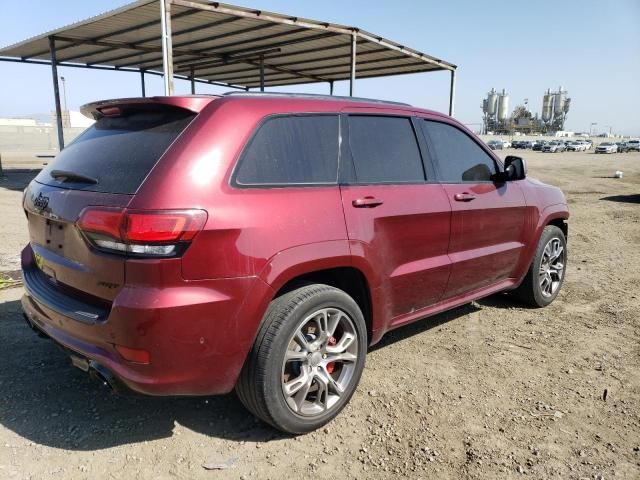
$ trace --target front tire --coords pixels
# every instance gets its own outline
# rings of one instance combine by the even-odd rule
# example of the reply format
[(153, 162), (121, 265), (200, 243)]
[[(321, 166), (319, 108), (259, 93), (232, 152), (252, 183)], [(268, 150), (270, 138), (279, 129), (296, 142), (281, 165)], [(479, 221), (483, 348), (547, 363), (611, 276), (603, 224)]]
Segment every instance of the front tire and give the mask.
[(565, 278), (567, 255), (566, 239), (562, 230), (555, 225), (549, 225), (544, 228), (541, 236), (531, 265), (522, 283), (513, 293), (523, 302), (535, 308), (545, 307), (554, 301), (558, 294)]
[(343, 291), (327, 285), (315, 284), (299, 288), (274, 299), (270, 304), (236, 386), (236, 393), (247, 409), (263, 421), (284, 432), (294, 434), (302, 434), (318, 429), (335, 418), (346, 405), (357, 388), (365, 363), (367, 348), (367, 335), (365, 322), (361, 310), (353, 299)]

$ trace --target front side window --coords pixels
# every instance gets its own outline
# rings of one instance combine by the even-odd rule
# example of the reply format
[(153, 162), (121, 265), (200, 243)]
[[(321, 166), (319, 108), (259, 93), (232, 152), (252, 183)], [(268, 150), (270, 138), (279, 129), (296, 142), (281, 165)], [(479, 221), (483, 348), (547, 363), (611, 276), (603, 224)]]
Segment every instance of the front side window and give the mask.
[(261, 126), (250, 141), (239, 162), (235, 179), (237, 185), (289, 185), (312, 184), (337, 184), (337, 177), (339, 130), (339, 117), (335, 115), (317, 115), (315, 116), (280, 116), (267, 119)]
[(402, 117), (366, 116), (349, 116), (349, 138), (352, 160), (350, 179), (356, 183), (400, 183), (423, 182), (425, 178), (420, 152), (413, 128), (410, 119)]
[(436, 158), (440, 174), (440, 178), (443, 183), (478, 182), (491, 181), (492, 175), (498, 171), (495, 161), (474, 141), (468, 135), (457, 128), (445, 123), (425, 120), (421, 122), (429, 148)]

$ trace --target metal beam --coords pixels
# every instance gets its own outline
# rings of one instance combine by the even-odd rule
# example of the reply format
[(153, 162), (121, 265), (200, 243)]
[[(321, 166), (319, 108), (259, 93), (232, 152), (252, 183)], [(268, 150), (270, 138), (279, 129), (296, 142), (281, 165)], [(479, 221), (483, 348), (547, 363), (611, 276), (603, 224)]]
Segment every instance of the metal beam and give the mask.
[(370, 42), (376, 43), (389, 49), (401, 52), (416, 59), (439, 66), (443, 69), (452, 70), (456, 69), (456, 65), (449, 64), (440, 60), (400, 45), (395, 44), (381, 37), (375, 37), (365, 32), (356, 31), (356, 35)]
[(161, 32), (163, 63), (164, 85), (164, 93), (166, 96), (170, 96), (174, 94), (173, 73), (173, 52), (171, 32), (171, 0), (160, 0), (161, 20)]
[[(117, 72), (139, 73), (141, 69), (133, 68), (124, 68), (95, 65), (90, 65), (74, 63), (66, 63), (58, 62), (56, 65), (67, 68), (77, 68)], [(51, 62), (49, 61), (36, 59), (34, 60), (23, 60), (18, 58), (0, 57), (0, 62), (22, 63), (36, 65), (41, 65), (50, 66)], [(206, 84), (241, 90), (246, 90), (246, 86), (242, 85), (243, 86), (213, 80), (197, 79), (196, 77), (196, 83)], [(157, 76), (163, 76), (162, 72), (150, 70), (145, 70), (145, 74)], [(189, 80), (189, 76), (173, 74), (175, 79), (185, 80)]]
[(351, 48), (351, 52), (350, 73), (349, 96), (353, 96), (354, 94), (355, 83), (356, 75), (356, 61), (357, 39), (357, 35), (355, 31), (352, 33)]
[[(442, 70), (422, 63), (415, 63), (407, 65), (400, 65), (374, 66), (366, 68), (358, 67), (358, 78), (362, 77), (364, 73), (379, 72), (402, 68), (409, 68), (413, 69), (409, 72), (398, 71), (397, 74), (408, 73), (425, 72), (429, 71)], [(319, 78), (323, 78), (324, 81), (337, 80), (348, 80), (351, 71), (349, 65), (340, 69), (333, 71), (322, 73), (322, 77), (316, 77), (319, 74), (308, 74), (304, 71), (280, 71), (277, 73), (284, 73), (293, 74), (299, 77), (315, 78), (317, 82)], [(232, 75), (228, 76), (223, 73), (215, 76), (222, 81), (226, 79), (233, 79), (240, 82), (254, 78), (255, 73), (241, 76), (236, 76)], [(266, 70), (275, 70), (270, 65)], [(203, 73), (201, 75), (209, 75)], [(274, 74), (266, 74), (268, 76)]]
[(214, 2), (207, 4), (185, 0), (171, 0), (176, 5), (188, 8), (220, 13), (230, 15), (246, 18), (260, 20), (273, 23), (303, 27), (309, 29), (329, 31), (341, 34), (352, 34), (351, 30), (347, 28), (329, 24), (330, 23), (318, 23), (301, 20), (296, 17), (287, 17), (269, 14), (259, 10), (251, 10), (237, 9), (230, 6)]
[(190, 72), (190, 76), (191, 92), (192, 95), (195, 95), (196, 92), (195, 87), (195, 72), (193, 68), (192, 68)]
[(264, 87), (265, 87), (264, 83), (265, 81), (264, 60), (264, 56), (260, 56), (260, 91), (264, 93)]
[[(231, 51), (220, 52), (233, 44), (219, 45), (191, 51), (173, 51), (177, 54), (184, 55), (190, 55), (207, 58), (211, 56), (216, 56), (223, 59), (227, 56), (239, 55), (244, 53), (268, 49), (274, 49), (325, 38), (336, 35), (335, 34), (326, 32), (321, 34), (285, 41), (259, 46), (254, 46), (250, 48), (239, 49)], [(147, 68), (155, 68), (158, 61), (157, 59), (151, 59), (141, 63)], [(121, 66), (140, 65), (140, 62), (132, 62)], [(250, 43), (248, 40), (242, 43)]]
[(51, 62), (52, 76), (53, 84), (56, 115), (56, 119), (58, 143), (60, 152), (64, 149), (64, 137), (60, 99), (60, 95), (58, 77), (57, 64), (55, 39), (49, 36), (49, 42)]
[[(208, 28), (214, 28), (221, 25), (233, 22), (239, 20), (236, 18), (227, 18), (222, 20), (206, 24), (207, 25), (200, 25), (177, 31), (172, 32), (173, 39), (179, 36)], [(112, 62), (130, 58), (139, 54), (126, 54), (124, 55), (119, 55), (115, 57), (109, 57), (100, 61), (100, 63)], [(139, 46), (145, 46), (146, 43), (159, 40), (157, 36), (153, 36), (138, 40), (130, 45)], [(99, 55), (113, 50), (112, 48), (111, 48), (83, 55), (76, 55), (76, 58)], [(180, 47), (183, 43), (174, 43), (174, 53), (176, 47)], [(175, 21), (177, 15), (172, 17)]]
[[(255, 26), (233, 32), (229, 32), (224, 34), (212, 36), (207, 38), (178, 43), (175, 46), (174, 53), (177, 55), (190, 55), (203, 58), (207, 58), (214, 53), (205, 54), (207, 49), (189, 50), (177, 50), (183, 47), (198, 43), (209, 42), (219, 39), (242, 34), (273, 27), (275, 25), (266, 24)], [(119, 61), (139, 55), (134, 53), (112, 58), (103, 59), (100, 63)], [(145, 61), (145, 63), (152, 63), (152, 69), (155, 63), (161, 61), (160, 57)], [(128, 44), (131, 46), (136, 45), (140, 47), (151, 48), (143, 45), (139, 45), (143, 42), (138, 42), (135, 44)], [(130, 62), (121, 66), (125, 66), (137, 64), (139, 62)], [(157, 47), (154, 51), (153, 49), (147, 50), (150, 52), (158, 52)], [(222, 46), (210, 47), (208, 48), (224, 48), (224, 44)]]
[[(284, 79), (273, 81), (267, 77), (265, 81), (266, 85), (273, 87), (281, 86), (302, 85), (316, 83), (321, 83), (316, 80), (301, 79), (297, 78)], [(402, 72), (382, 73), (384, 74), (376, 73), (363, 73), (359, 69), (358, 79), (371, 78), (379, 78), (386, 77), (409, 74), (417, 74), (426, 72), (423, 68), (422, 70), (418, 70)], [(250, 88), (259, 87), (258, 83), (254, 82), (245, 84)], [(338, 81), (343, 80), (342, 78), (337, 78), (333, 81)], [(427, 70), (430, 71), (437, 71), (435, 70)], [(436, 70), (442, 70), (441, 68)]]
[(452, 116), (454, 115), (455, 90), (456, 74), (456, 70), (454, 69), (450, 71), (451, 76), (450, 83), (450, 88), (449, 111), (449, 115)]
[[(235, 60), (238, 59), (247, 58), (243, 56), (237, 57), (233, 56), (227, 61), (207, 61), (195, 63), (186, 62), (179, 64), (181, 66), (175, 71), (186, 71), (192, 66), (198, 69), (206, 68), (206, 69), (241, 63)], [(324, 57), (318, 57), (306, 60), (292, 61), (284, 63), (278, 63), (277, 66), (282, 67), (293, 65), (300, 65), (310, 63), (344, 59), (350, 60), (350, 54), (344, 55), (336, 55)], [(407, 58), (404, 56), (395, 56), (362, 62), (359, 64), (375, 63), (379, 62), (399, 60)], [(284, 57), (294, 55), (291, 54), (267, 56), (272, 50), (267, 50), (263, 52), (265, 59), (272, 59), (279, 60)], [(243, 73), (255, 70), (248, 67), (239, 69), (219, 72), (224, 75), (232, 73)], [(358, 58), (387, 51), (387, 49), (377, 49), (369, 51), (363, 52), (359, 54)], [(344, 66), (342, 65), (329, 65), (331, 66), (319, 67), (307, 70), (311, 70)], [(281, 49), (272, 49), (277, 53)], [(298, 70), (297, 71), (302, 72), (306, 70)], [(346, 45), (348, 48), (351, 44)]]
[(145, 72), (144, 70), (140, 70), (141, 84), (141, 89), (142, 97), (146, 97), (146, 93), (145, 76), (144, 77)]
[[(90, 40), (98, 41), (103, 39), (128, 33), (133, 31), (140, 30), (159, 24), (159, 20), (155, 19), (139, 25), (135, 25), (94, 37), (93, 36)], [(69, 43), (63, 46), (56, 47), (58, 55), (61, 51), (81, 45), (83, 45), (85, 40), (75, 40), (77, 41), (68, 40)], [(173, 15), (173, 20), (198, 13), (198, 10), (190, 10)], [(34, 58), (48, 53), (48, 50), (35, 53), (24, 58)], [(148, 40), (141, 40), (137, 43), (142, 43)], [(156, 39), (157, 35), (151, 38)]]
[[(197, 70), (204, 68), (211, 68), (221, 66), (233, 65), (241, 62), (246, 59), (258, 58), (263, 55), (266, 59), (268, 54), (276, 53), (282, 50), (278, 48), (276, 49), (268, 49), (261, 52), (253, 53), (230, 57), (223, 60), (219, 60), (192, 64), (188, 62), (183, 63), (176, 68), (174, 68), (174, 71), (187, 71), (193, 68)], [(241, 71), (254, 70), (252, 69), (246, 68)], [(268, 58), (278, 58), (277, 56)]]
[(333, 95), (334, 89), (334, 82), (332, 79), (329, 83), (330, 87), (330, 95)]

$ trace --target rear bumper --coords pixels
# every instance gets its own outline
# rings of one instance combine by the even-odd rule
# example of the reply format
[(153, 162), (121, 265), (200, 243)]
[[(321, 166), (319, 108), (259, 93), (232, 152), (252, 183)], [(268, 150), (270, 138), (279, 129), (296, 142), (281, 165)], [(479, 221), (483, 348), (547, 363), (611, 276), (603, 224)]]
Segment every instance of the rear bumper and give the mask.
[[(83, 322), (64, 312), (38, 291), (28, 287), (22, 299), (22, 307), (29, 323), (45, 335), (66, 349), (110, 372), (115, 380), (134, 392), (151, 395), (211, 395), (228, 393), (233, 389), (263, 314), (272, 296), (271, 288), (255, 276), (229, 279), (193, 281), (183, 281), (178, 285), (146, 285), (126, 286), (120, 291), (103, 320)], [(150, 363), (142, 364), (127, 361), (115, 350), (115, 345), (146, 351), (150, 353)], [(23, 270), (27, 272), (34, 268), (29, 247), (23, 253)]]

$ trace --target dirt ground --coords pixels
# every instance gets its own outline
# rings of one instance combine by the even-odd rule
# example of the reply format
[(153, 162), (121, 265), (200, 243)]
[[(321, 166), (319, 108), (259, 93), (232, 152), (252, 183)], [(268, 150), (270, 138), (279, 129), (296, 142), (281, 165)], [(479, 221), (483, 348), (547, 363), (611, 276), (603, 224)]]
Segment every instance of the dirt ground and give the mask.
[[(233, 397), (169, 399), (116, 397), (69, 365), (69, 360), (51, 342), (37, 338), (20, 319), (20, 288), (0, 289), (0, 479), (88, 479), (387, 478), (557, 478), (580, 479), (640, 478), (640, 153), (597, 155), (586, 152), (555, 154), (527, 153), (530, 175), (563, 188), (571, 205), (568, 276), (559, 298), (543, 311), (524, 308), (505, 295), (494, 296), (393, 332), (370, 351), (361, 384), (351, 403), (335, 421), (321, 431), (295, 438), (282, 435), (254, 420)], [(21, 190), (30, 175), (11, 175), (0, 183), (0, 271), (18, 269), (18, 250), (26, 240), (25, 221), (20, 209)], [(614, 170), (623, 170), (624, 179), (612, 179)], [(203, 465), (229, 467), (224, 470), (206, 470)]]

